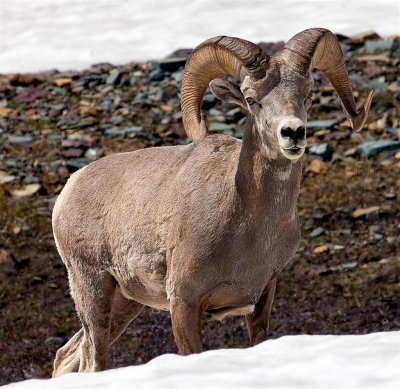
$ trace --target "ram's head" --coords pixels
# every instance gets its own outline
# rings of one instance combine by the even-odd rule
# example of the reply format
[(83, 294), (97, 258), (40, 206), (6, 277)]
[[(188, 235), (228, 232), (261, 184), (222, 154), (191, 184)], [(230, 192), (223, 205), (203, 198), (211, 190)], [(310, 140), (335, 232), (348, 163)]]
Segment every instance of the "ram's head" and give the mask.
[[(289, 40), (281, 53), (272, 57), (262, 52), (258, 46), (242, 39), (222, 36), (210, 39), (204, 42), (193, 51), (186, 65), (182, 89), (182, 102), (183, 124), (188, 135), (196, 143), (200, 143), (207, 133), (206, 124), (201, 113), (201, 102), (208, 85), (215, 96), (224, 101), (237, 104), (247, 110), (253, 118), (255, 125), (267, 147), (278, 147), (284, 156), (295, 161), (304, 153), (306, 145), (306, 128), (307, 112), (310, 106), (313, 83), (311, 75), (312, 69), (319, 69), (328, 77), (342, 101), (343, 109), (354, 131), (361, 130), (367, 117), (372, 97), (372, 90), (369, 94), (361, 110), (357, 111), (340, 44), (334, 34), (328, 30), (320, 28), (313, 28), (299, 33)], [(240, 84), (219, 77), (224, 75), (233, 76)]]

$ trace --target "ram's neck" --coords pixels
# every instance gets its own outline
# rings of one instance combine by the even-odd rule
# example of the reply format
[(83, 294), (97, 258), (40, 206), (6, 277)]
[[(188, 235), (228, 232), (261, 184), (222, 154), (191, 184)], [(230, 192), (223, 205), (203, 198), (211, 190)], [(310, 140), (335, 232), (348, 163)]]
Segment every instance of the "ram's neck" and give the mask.
[(290, 216), (295, 213), (302, 172), (302, 163), (300, 159), (296, 164), (284, 157), (273, 143), (269, 144), (268, 139), (263, 139), (250, 118), (247, 124), (243, 140), (242, 147), (235, 179), (236, 187), (240, 202), (251, 212), (256, 212), (260, 214), (279, 208), (284, 211)]

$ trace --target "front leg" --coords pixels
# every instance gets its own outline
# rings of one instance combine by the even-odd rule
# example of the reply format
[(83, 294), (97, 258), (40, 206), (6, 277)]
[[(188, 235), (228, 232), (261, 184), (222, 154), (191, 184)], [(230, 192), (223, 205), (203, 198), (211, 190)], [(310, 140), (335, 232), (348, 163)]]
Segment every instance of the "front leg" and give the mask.
[(269, 282), (265, 288), (260, 298), (255, 307), (254, 311), (250, 314), (246, 315), (246, 321), (247, 327), (249, 334), (251, 346), (258, 344), (266, 340), (267, 338), (269, 326), (269, 318), (271, 313), (274, 297), (277, 280), (277, 278), (275, 275)]
[(172, 326), (175, 342), (181, 355), (188, 355), (194, 353), (199, 353), (202, 351), (201, 328), (201, 311), (199, 303), (188, 302), (180, 298), (173, 298), (170, 303)]

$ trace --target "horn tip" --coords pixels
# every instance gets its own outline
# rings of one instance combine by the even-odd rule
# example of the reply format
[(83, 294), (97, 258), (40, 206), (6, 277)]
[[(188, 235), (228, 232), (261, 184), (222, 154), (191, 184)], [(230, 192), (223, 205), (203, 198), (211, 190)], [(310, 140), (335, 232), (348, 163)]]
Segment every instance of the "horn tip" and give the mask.
[(355, 117), (353, 123), (353, 127), (356, 132), (360, 132), (362, 129), (367, 119), (371, 104), (374, 92), (374, 90), (371, 90), (368, 95), (364, 103), (363, 107), (358, 114), (356, 118)]

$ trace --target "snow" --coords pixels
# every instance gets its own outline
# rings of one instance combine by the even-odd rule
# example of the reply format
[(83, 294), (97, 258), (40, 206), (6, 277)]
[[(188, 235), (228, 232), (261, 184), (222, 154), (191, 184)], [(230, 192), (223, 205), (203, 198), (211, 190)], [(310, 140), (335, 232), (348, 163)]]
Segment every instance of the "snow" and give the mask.
[(367, 388), (391, 389), (400, 387), (400, 331), (357, 335), (309, 335), (287, 336), (265, 342), (255, 347), (246, 349), (224, 349), (204, 352), (186, 357), (169, 354), (161, 356), (144, 365), (116, 369), (93, 374), (75, 373), (69, 374), (50, 380), (31, 380), (5, 386), (6, 389), (97, 389), (110, 388), (114, 389), (137, 388), (156, 389), (169, 388), (180, 389), (205, 388), (209, 389), (284, 388), (338, 388), (342, 389), (353, 388)]
[(135, 60), (144, 60), (164, 57), (178, 48), (195, 46), (207, 38), (218, 35), (238, 36), (256, 42), (286, 40), (301, 30), (311, 27), (325, 27), (337, 32), (349, 34), (372, 29), (383, 35), (400, 34), (400, 3), (396, 0), (340, 0), (330, 1), (308, 0), (191, 0), (126, 0), (117, 2), (106, 0), (0, 0), (0, 73), (36, 71), (57, 68), (61, 70), (80, 69), (99, 62), (125, 63)]

